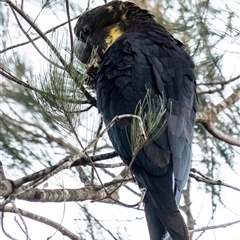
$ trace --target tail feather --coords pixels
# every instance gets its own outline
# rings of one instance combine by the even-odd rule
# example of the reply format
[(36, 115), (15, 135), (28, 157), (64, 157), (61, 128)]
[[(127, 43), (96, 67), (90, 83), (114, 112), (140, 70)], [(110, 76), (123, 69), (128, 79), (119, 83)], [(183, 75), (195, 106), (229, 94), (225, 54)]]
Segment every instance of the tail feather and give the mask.
[[(138, 174), (136, 177), (141, 187), (145, 187), (147, 190), (146, 195), (144, 200), (145, 204), (145, 213), (148, 225), (151, 240), (161, 240), (166, 239), (170, 240), (172, 238), (174, 240), (189, 240), (189, 236), (187, 227), (181, 214), (177, 206), (172, 188), (172, 170), (170, 166), (166, 174), (162, 176), (154, 176), (150, 174), (145, 171), (141, 171), (141, 174)], [(170, 234), (171, 238), (170, 238), (166, 237), (167, 232)]]
[(160, 220), (153, 205), (152, 205), (151, 201), (149, 201), (147, 194), (144, 201), (145, 203), (145, 213), (148, 227), (150, 238), (152, 240), (158, 240), (162, 239), (162, 235), (163, 237), (166, 233), (166, 231), (165, 227)]

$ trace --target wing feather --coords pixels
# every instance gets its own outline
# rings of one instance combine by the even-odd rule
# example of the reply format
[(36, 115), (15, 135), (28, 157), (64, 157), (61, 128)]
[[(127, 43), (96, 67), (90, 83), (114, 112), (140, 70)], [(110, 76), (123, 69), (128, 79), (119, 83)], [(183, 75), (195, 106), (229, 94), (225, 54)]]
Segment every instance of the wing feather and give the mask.
[[(191, 145), (193, 133), (193, 128), (196, 112), (195, 76), (193, 71), (194, 65), (191, 59), (183, 50), (180, 43), (173, 38), (164, 28), (157, 26), (135, 33), (133, 33), (121, 39), (112, 45), (105, 54), (99, 69), (97, 85), (97, 102), (99, 111), (103, 114), (106, 125), (117, 115), (128, 113), (134, 114), (138, 103), (144, 99), (149, 88), (154, 105), (159, 108), (159, 95), (164, 99), (163, 103), (166, 110), (165, 117), (168, 121), (167, 129), (152, 142), (142, 148), (139, 152), (133, 164), (132, 169), (140, 186), (148, 188), (146, 200), (151, 202), (146, 209), (146, 215), (148, 220), (154, 208), (157, 212), (153, 219), (159, 219), (159, 222), (154, 223), (150, 220), (150, 228), (157, 229), (159, 225), (164, 225), (168, 232), (177, 239), (187, 239), (187, 233), (185, 225), (177, 206), (180, 200), (181, 192), (187, 180), (190, 167), (191, 155)], [(122, 159), (128, 164), (132, 161), (132, 150), (129, 141), (129, 137), (131, 130), (131, 119), (124, 119), (118, 121), (109, 131), (109, 136), (115, 149)], [(156, 131), (161, 128), (163, 121), (159, 121)], [(163, 237), (165, 230), (160, 230)], [(175, 223), (172, 218), (176, 218)], [(154, 228), (152, 224), (156, 225)]]

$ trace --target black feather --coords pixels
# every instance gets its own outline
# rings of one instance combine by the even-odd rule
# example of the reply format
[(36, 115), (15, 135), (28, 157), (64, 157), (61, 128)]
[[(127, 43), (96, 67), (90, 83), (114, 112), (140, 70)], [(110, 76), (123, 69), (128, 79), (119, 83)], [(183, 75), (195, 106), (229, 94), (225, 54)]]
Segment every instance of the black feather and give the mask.
[[(146, 87), (150, 89), (152, 96), (158, 95), (165, 98), (165, 106), (167, 110), (165, 116), (168, 120), (168, 126), (164, 133), (152, 142), (141, 149), (134, 162), (132, 170), (140, 186), (146, 188), (147, 192), (145, 200), (146, 207), (145, 209), (151, 240), (160, 240), (168, 232), (174, 240), (188, 239), (188, 232), (178, 208), (181, 192), (187, 180), (190, 166), (192, 133), (194, 121), (192, 116), (196, 114), (193, 107), (196, 103), (195, 80), (192, 61), (175, 40), (173, 40), (165, 30), (165, 37), (162, 29), (160, 34), (154, 29), (159, 29), (157, 25), (142, 30), (139, 34), (133, 34), (116, 42), (106, 53), (100, 66), (97, 87), (98, 106), (99, 110), (103, 115), (106, 124), (111, 121), (114, 116), (126, 113), (134, 114), (138, 102), (143, 99), (147, 92)], [(116, 125), (109, 130), (109, 135), (114, 147), (117, 152), (128, 165), (131, 162), (132, 154), (128, 136), (126, 136), (126, 132), (131, 133), (130, 125), (126, 125), (122, 122), (120, 125)], [(109, 86), (105, 86), (106, 77), (104, 74), (104, 62), (110, 59), (111, 61), (110, 65), (115, 70), (111, 72), (111, 80), (108, 84), (122, 91), (114, 92), (112, 97), (105, 99), (108, 94)], [(154, 38), (149, 38), (150, 34), (149, 31), (154, 31)], [(122, 71), (125, 63), (128, 71)], [(147, 46), (142, 40), (148, 38)], [(163, 45), (170, 40), (171, 44)], [(115, 58), (116, 54), (118, 55), (118, 63)], [(115, 99), (119, 102), (116, 104)]]
[[(87, 24), (92, 30), (86, 45), (98, 48), (98, 54), (101, 59), (96, 78), (97, 106), (107, 125), (116, 115), (127, 114), (135, 114), (139, 102), (143, 102), (148, 93), (157, 112), (161, 103), (166, 110), (163, 118), (156, 123), (156, 128), (152, 134), (158, 136), (151, 142), (144, 145), (138, 153), (131, 168), (140, 187), (146, 188), (145, 205), (145, 211), (151, 240), (162, 240), (168, 232), (173, 240), (189, 240), (188, 230), (178, 209), (181, 193), (187, 181), (191, 162), (191, 147), (197, 102), (194, 69), (194, 63), (182, 47), (182, 43), (171, 36), (163, 27), (156, 23), (151, 14), (130, 2), (113, 1), (107, 4), (89, 11), (81, 16), (75, 28), (75, 32), (78, 37), (82, 28)], [(125, 118), (117, 122), (109, 131), (109, 136), (114, 148), (125, 163), (129, 165), (132, 160), (132, 148), (130, 142), (132, 118)], [(105, 41), (112, 27), (117, 27), (122, 34), (107, 50)], [(156, 134), (162, 126), (165, 118), (168, 122), (167, 127), (161, 135)], [(144, 111), (148, 111), (148, 107), (144, 106)], [(159, 98), (163, 99), (162, 103)]]

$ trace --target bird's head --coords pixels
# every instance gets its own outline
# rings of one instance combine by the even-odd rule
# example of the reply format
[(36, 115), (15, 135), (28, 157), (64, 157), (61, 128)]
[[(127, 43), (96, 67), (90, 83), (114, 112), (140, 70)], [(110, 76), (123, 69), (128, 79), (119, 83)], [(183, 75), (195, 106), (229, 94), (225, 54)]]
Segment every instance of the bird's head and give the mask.
[(142, 9), (133, 3), (129, 2), (113, 1), (101, 6), (100, 6), (88, 11), (84, 12), (79, 18), (74, 29), (75, 34), (77, 38), (75, 49), (75, 53), (78, 59), (82, 62), (86, 64), (90, 63), (92, 60), (92, 53), (95, 52), (95, 63), (99, 63), (103, 55), (106, 51), (114, 42), (122, 37), (129, 32), (135, 29), (139, 28), (140, 23), (144, 26), (144, 20), (149, 23), (149, 19), (153, 19), (152, 15), (146, 10)]

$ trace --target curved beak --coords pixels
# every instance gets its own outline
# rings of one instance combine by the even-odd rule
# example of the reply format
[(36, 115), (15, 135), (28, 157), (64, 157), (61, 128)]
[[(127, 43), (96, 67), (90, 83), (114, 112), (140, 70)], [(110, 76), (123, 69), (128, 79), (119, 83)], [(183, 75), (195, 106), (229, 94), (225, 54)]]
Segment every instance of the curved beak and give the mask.
[(77, 58), (83, 63), (87, 64), (90, 60), (90, 58), (92, 50), (91, 46), (84, 42), (80, 39), (75, 39), (74, 46), (74, 51)]

